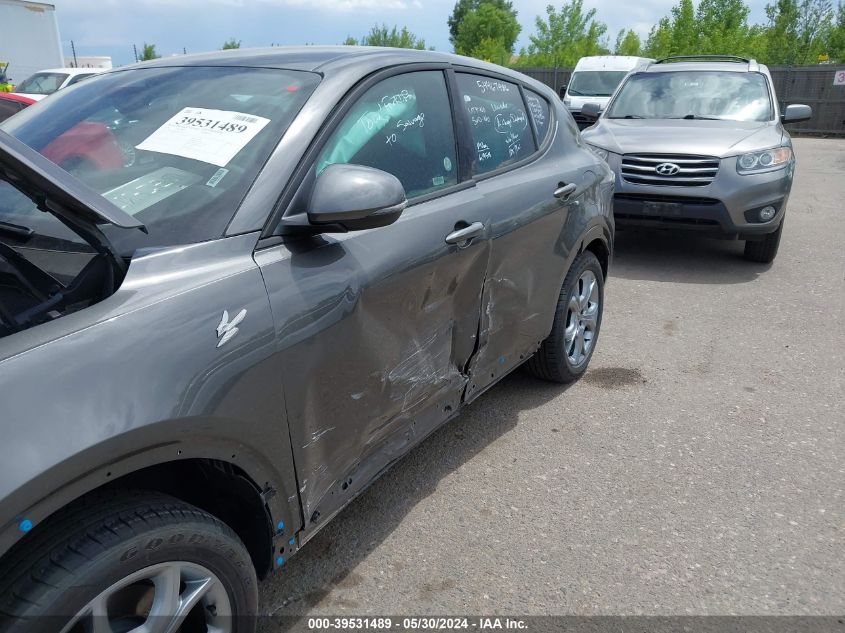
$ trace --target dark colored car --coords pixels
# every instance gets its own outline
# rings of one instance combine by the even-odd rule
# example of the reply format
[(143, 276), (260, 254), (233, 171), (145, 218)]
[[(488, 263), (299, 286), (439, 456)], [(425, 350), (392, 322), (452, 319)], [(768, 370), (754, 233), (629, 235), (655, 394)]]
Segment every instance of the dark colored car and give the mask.
[(524, 364), (540, 378), (567, 383), (584, 374), (601, 326), (604, 281), (613, 251), (612, 171), (583, 144), (574, 122), (551, 90), (523, 75), (471, 59), (424, 51), (308, 47), (216, 54), (157, 61), (104, 74), (63, 91), (0, 126), (0, 377), (3, 395), (0, 457), (0, 630), (33, 633), (119, 630), (250, 631), (255, 620), (231, 618), (256, 612), (256, 580), (281, 565), (385, 469), (510, 372)]

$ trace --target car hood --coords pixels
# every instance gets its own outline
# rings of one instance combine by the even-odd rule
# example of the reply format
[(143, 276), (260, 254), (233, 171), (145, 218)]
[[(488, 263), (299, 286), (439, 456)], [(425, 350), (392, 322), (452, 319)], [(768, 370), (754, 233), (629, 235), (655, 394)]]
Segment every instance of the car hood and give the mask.
[(52, 214), (99, 252), (109, 255), (117, 269), (123, 269), (123, 260), (119, 253), (100, 230), (99, 225), (110, 224), (123, 228), (136, 228), (147, 232), (143, 224), (107, 200), (33, 149), (0, 129), (0, 179), (4, 180), (33, 200), (41, 210)]
[(781, 126), (773, 122), (756, 122), (712, 120), (660, 119), (610, 119), (602, 117), (596, 125), (582, 132), (585, 141), (618, 154), (640, 153), (708, 155), (722, 158), (778, 145), (784, 140)]

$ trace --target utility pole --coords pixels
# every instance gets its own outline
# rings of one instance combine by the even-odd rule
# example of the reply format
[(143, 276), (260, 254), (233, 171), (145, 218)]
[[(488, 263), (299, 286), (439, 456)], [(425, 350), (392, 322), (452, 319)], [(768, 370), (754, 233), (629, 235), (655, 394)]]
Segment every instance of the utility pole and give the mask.
[(78, 64), (77, 57), (73, 40), (71, 40), (71, 45), (74, 63), (73, 64), (74, 68), (78, 68)]
[(138, 60), (137, 47), (134, 43), (133, 46), (133, 48), (135, 61), (137, 64)]

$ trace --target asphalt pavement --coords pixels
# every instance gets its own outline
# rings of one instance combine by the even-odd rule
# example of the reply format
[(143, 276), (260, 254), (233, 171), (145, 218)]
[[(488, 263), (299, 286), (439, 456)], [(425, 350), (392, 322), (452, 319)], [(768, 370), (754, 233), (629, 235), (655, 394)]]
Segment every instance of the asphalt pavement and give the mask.
[(746, 615), (845, 615), (845, 258), (845, 139), (796, 139), (798, 167), (780, 252), (772, 266), (747, 263), (742, 257), (742, 243), (668, 234), (619, 232), (598, 347), (586, 377), (568, 388), (537, 381), (522, 371), (515, 372), (413, 451), (363, 494), (261, 587), (261, 612), (281, 616), (389, 614)]

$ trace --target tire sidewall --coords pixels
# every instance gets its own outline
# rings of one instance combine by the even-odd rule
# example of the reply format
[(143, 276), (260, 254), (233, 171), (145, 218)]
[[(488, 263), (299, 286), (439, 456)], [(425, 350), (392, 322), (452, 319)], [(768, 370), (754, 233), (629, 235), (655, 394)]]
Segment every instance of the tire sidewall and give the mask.
[(103, 590), (137, 571), (156, 564), (172, 561), (191, 562), (205, 567), (219, 579), (228, 594), (234, 618), (233, 631), (243, 633), (253, 628), (241, 622), (257, 613), (257, 581), (252, 563), (244, 547), (211, 525), (193, 521), (186, 521), (178, 524), (154, 528), (144, 533), (114, 544), (80, 567), (59, 586), (55, 599), (41, 609), (50, 616), (37, 616), (22, 622), (23, 628), (12, 627), (11, 631), (26, 631), (30, 633), (56, 633), (76, 614)]

